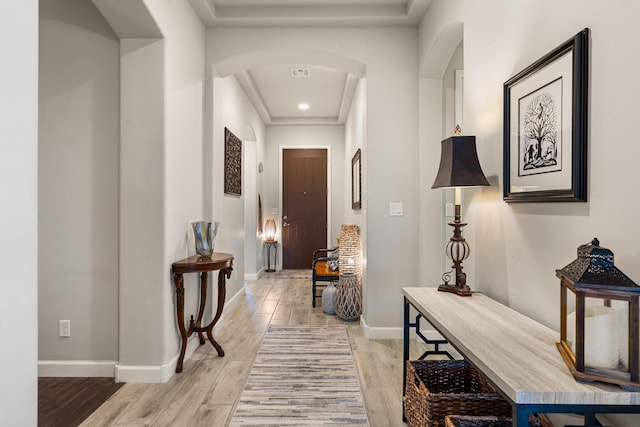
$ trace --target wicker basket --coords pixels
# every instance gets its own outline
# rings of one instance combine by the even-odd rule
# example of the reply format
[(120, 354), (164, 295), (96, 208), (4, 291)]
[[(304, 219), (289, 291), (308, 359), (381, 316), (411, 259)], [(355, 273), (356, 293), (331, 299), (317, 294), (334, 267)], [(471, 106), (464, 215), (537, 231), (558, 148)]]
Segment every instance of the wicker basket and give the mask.
[(456, 360), (448, 361), (407, 361), (407, 368), (405, 404), (405, 415), (410, 427), (445, 427), (445, 415), (461, 415), (510, 417), (512, 413), (511, 405), (497, 393), (484, 377), (466, 361)]
[(512, 418), (504, 417), (497, 417), (489, 416), (479, 417), (469, 416), (449, 415), (445, 417), (445, 426), (448, 427), (512, 427)]
[[(482, 416), (471, 416), (449, 415), (445, 417), (445, 427), (513, 427), (512, 418), (506, 417)], [(550, 427), (550, 425), (544, 417), (536, 414), (531, 414), (529, 418), (529, 427)]]

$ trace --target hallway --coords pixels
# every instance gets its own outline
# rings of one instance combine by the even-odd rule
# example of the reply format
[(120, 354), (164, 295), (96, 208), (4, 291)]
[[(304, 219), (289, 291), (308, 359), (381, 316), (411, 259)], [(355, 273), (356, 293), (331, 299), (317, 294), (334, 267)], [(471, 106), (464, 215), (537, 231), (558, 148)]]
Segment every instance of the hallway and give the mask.
[[(117, 426), (121, 425), (170, 426), (227, 426), (241, 393), (264, 334), (269, 325), (324, 325), (342, 323), (347, 324), (352, 349), (357, 366), (370, 424), (374, 426), (404, 426), (402, 419), (402, 340), (365, 340), (360, 324), (343, 322), (335, 316), (324, 315), (321, 307), (312, 308), (310, 298), (310, 279), (275, 279), (275, 274), (265, 274), (259, 281), (245, 283), (244, 295), (224, 312), (224, 323), (216, 337), (227, 354), (220, 359), (211, 345), (201, 346), (185, 363), (183, 373), (174, 375), (166, 384), (126, 384), (82, 424), (82, 426)], [(398, 311), (403, 305), (398, 300)]]

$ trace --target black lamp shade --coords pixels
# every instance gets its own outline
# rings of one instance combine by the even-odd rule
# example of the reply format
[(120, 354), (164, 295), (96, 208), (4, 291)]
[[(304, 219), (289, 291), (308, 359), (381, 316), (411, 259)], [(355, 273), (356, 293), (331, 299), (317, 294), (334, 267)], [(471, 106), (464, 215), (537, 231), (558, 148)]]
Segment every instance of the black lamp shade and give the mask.
[(478, 160), (474, 136), (453, 136), (441, 142), (441, 158), (438, 173), (434, 182), (431, 188), (482, 186), (489, 186), (490, 184), (484, 175)]

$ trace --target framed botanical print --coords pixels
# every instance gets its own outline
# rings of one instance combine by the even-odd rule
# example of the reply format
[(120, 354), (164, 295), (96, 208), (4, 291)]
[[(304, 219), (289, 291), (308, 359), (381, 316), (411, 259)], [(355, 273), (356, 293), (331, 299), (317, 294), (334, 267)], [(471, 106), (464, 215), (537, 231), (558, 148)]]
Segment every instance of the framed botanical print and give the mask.
[(582, 202), (587, 201), (587, 132), (588, 110), (588, 74), (589, 28), (584, 30), (504, 83), (504, 141), (503, 153), (504, 183), (503, 197), (506, 202)]

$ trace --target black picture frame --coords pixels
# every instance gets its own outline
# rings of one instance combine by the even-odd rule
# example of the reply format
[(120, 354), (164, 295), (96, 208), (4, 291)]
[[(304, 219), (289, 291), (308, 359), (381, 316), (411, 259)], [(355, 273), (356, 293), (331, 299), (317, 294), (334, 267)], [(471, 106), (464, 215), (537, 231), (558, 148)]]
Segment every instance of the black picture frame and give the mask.
[(224, 171), (224, 193), (232, 195), (240, 196), (242, 187), (242, 141), (233, 134), (229, 129), (225, 127), (225, 148)]
[(261, 196), (262, 195), (258, 194), (258, 201), (257, 222), (257, 227), (258, 235), (261, 236), (263, 235), (263, 210), (262, 205)]
[(503, 172), (504, 179), (503, 198), (506, 202), (587, 202), (588, 91), (590, 30), (585, 28), (570, 39), (514, 76), (504, 83)]
[(361, 209), (362, 204), (361, 199), (362, 194), (361, 187), (361, 149), (358, 149), (354, 155), (352, 159), (352, 192), (351, 190), (352, 198), (352, 209), (357, 210)]

